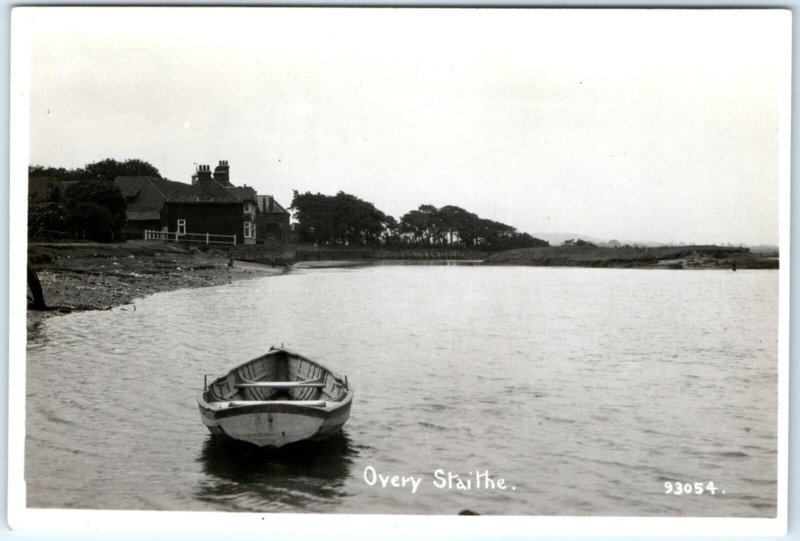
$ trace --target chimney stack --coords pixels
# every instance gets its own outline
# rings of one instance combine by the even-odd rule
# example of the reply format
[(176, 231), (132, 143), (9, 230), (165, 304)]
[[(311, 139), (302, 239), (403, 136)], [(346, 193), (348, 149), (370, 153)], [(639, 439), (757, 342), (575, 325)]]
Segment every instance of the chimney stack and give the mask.
[(211, 180), (212, 178), (211, 170), (209, 165), (199, 165), (197, 171), (196, 175), (199, 182)]
[(224, 186), (230, 186), (231, 184), (229, 174), (229, 166), (227, 160), (220, 160), (214, 171), (214, 180), (215, 180)]

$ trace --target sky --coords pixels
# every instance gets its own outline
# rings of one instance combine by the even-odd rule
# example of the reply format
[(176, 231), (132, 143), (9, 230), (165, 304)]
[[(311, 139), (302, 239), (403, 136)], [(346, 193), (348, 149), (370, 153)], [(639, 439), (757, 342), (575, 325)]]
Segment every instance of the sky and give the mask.
[(790, 16), (781, 10), (623, 10), (235, 8), (33, 8), (25, 12), (27, 35), (17, 46), (30, 46), (30, 164), (74, 168), (105, 158), (146, 160), (169, 179), (189, 182), (196, 165), (228, 160), (233, 184), (252, 186), (289, 207), (293, 191), (354, 194), (397, 218), (422, 204), (455, 205), (529, 233), (571, 233), (626, 242), (779, 244), (780, 186), (788, 187), (788, 155)]

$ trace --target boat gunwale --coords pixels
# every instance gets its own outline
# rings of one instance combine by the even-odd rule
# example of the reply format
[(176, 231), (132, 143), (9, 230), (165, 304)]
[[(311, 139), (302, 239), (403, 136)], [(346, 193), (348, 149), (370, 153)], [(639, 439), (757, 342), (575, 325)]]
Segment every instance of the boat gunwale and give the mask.
[(330, 406), (320, 407), (282, 402), (271, 404), (266, 401), (248, 405), (225, 406), (220, 408), (212, 408), (202, 401), (202, 395), (198, 397), (198, 402), (201, 409), (206, 412), (214, 419), (220, 419), (238, 416), (275, 413), (283, 413), (323, 418), (328, 418), (338, 413), (345, 408), (349, 409), (352, 402), (353, 394), (352, 390), (348, 390), (343, 400), (334, 402), (327, 401)]
[[(309, 413), (315, 416), (326, 417), (335, 413), (352, 402), (354, 392), (350, 387), (347, 378), (340, 375), (321, 363), (296, 352), (283, 348), (278, 348), (273, 346), (267, 353), (257, 356), (234, 367), (223, 375), (218, 377), (208, 384), (205, 390), (200, 393), (197, 399), (199, 407), (210, 414), (215, 418), (219, 418), (259, 413)], [(272, 405), (261, 401), (253, 405), (239, 404), (233, 406), (229, 405), (213, 409), (210, 405), (222, 402), (229, 402), (229, 400), (219, 401), (206, 401), (205, 396), (211, 386), (224, 380), (243, 366), (262, 359), (267, 356), (283, 353), (300, 359), (317, 366), (328, 373), (337, 382), (344, 387), (345, 392), (337, 400), (326, 400), (327, 406), (323, 407), (298, 404), (288, 404), (284, 402)], [(284, 407), (290, 411), (282, 411)]]

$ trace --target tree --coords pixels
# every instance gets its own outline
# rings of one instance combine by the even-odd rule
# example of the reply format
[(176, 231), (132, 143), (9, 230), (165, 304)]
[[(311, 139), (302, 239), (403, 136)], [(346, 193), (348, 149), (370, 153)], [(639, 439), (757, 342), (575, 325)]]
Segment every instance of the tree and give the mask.
[(385, 230), (382, 236), (383, 241), (390, 244), (395, 244), (400, 241), (400, 237), (399, 224), (393, 216), (387, 215), (385, 222)]
[(469, 246), (474, 245), (478, 238), (480, 233), (480, 218), (475, 214), (456, 206), (448, 205), (440, 209), (438, 213), (437, 220), (438, 228), (440, 232), (447, 236), (449, 244), (463, 244)]
[(332, 208), (334, 241), (341, 244), (369, 244), (377, 242), (385, 229), (387, 217), (371, 203), (364, 201), (357, 197), (340, 191), (331, 202)]
[(301, 194), (295, 190), (291, 207), (295, 218), (299, 223), (300, 240), (322, 244), (359, 245), (375, 243), (380, 241), (389, 223), (388, 217), (371, 203), (341, 191), (334, 196), (330, 196), (319, 193), (315, 194), (308, 192)]
[(400, 232), (407, 235), (411, 235), (415, 243), (422, 241), (425, 245), (436, 241), (437, 233), (438, 209), (432, 205), (420, 205), (419, 209), (410, 211), (401, 217), (399, 228)]
[(562, 244), (562, 246), (567, 247), (571, 246), (582, 247), (596, 247), (596, 244), (579, 238), (580, 239), (573, 239), (565, 240)]
[(520, 233), (512, 226), (483, 218), (458, 206), (447, 205), (438, 209), (432, 205), (421, 205), (417, 210), (413, 210), (402, 216), (398, 229), (399, 233), (417, 244), (447, 244), (452, 246), (481, 247), (489, 249), (503, 249), (523, 247), (550, 246), (547, 242), (533, 237), (526, 233)]
[(30, 205), (28, 215), (28, 237), (35, 238), (50, 235), (54, 233), (64, 233), (67, 229), (67, 211), (62, 205), (56, 202), (47, 202), (49, 203)]
[(79, 201), (70, 209), (67, 218), (68, 228), (77, 236), (100, 242), (109, 242), (120, 236), (119, 232), (114, 228), (114, 219), (108, 208), (102, 205), (96, 203), (84, 201)]
[(301, 194), (294, 189), (292, 203), (289, 209), (293, 211), (294, 218), (298, 221), (298, 229), (301, 239), (306, 242), (325, 243), (331, 239), (332, 233), (332, 217), (327, 206), (327, 197), (319, 193), (315, 194), (308, 192)]
[(76, 181), (91, 178), (112, 181), (119, 176), (147, 176), (162, 178), (157, 168), (149, 163), (139, 159), (128, 159), (122, 162), (110, 158), (88, 164), (81, 168), (71, 169), (48, 167), (37, 165), (29, 166), (29, 178), (40, 177), (48, 177), (58, 181)]
[(85, 170), (81, 168), (70, 170), (63, 168), (47, 167), (39, 165), (29, 166), (29, 178), (46, 177), (50, 178), (56, 181), (75, 181), (87, 178), (87, 174)]
[(111, 158), (85, 165), (85, 170), (89, 178), (109, 180), (112, 181), (119, 176), (147, 176), (161, 178), (159, 171), (155, 167), (148, 163), (138, 159), (128, 159), (121, 163)]
[(404, 242), (426, 246), (435, 245), (444, 245), (501, 249), (525, 247), (550, 246), (547, 242), (519, 232), (512, 226), (483, 218), (460, 207), (448, 205), (439, 209), (433, 205), (425, 204), (403, 215), (399, 221), (377, 209), (373, 204), (341, 191), (334, 196), (308, 192), (301, 194), (295, 189), (291, 207), (302, 241), (324, 244), (351, 245)]
[(71, 186), (66, 191), (64, 197), (64, 206), (67, 212), (66, 220), (68, 229), (79, 236), (99, 241), (108, 241), (121, 238), (121, 230), (126, 222), (126, 214), (127, 202), (119, 189), (113, 184), (104, 180), (82, 180)]

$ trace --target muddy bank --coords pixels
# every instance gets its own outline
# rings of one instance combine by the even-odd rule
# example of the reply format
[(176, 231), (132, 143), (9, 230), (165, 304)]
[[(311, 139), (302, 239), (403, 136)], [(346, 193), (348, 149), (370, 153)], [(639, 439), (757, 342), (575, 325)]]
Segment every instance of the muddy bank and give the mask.
[(79, 310), (101, 310), (130, 303), (134, 300), (154, 293), (179, 289), (229, 284), (236, 280), (286, 273), (286, 267), (275, 267), (232, 260), (229, 252), (223, 249), (201, 249), (197, 247), (132, 241), (120, 244), (30, 244), (28, 251), (29, 262), (36, 271), (41, 284), (48, 310), (44, 311), (28, 310), (45, 316)]
[(549, 247), (522, 249), (501, 252), (491, 255), (484, 263), (492, 265), (568, 266), (591, 267), (686, 269), (777, 269), (779, 265), (778, 253), (755, 253), (746, 248), (705, 245), (699, 246), (648, 247), (599, 247), (593, 246)]

